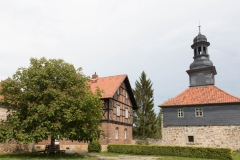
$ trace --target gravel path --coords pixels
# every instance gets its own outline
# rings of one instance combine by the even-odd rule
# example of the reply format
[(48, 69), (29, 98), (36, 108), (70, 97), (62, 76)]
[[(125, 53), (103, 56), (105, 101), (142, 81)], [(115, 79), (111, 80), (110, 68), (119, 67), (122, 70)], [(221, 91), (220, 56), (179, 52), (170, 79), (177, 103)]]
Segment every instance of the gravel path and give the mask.
[(116, 157), (112, 156), (105, 156), (93, 154), (89, 154), (89, 156), (93, 156), (98, 158), (100, 160), (155, 160), (159, 158), (160, 157), (148, 156), (134, 156), (124, 155), (120, 155)]

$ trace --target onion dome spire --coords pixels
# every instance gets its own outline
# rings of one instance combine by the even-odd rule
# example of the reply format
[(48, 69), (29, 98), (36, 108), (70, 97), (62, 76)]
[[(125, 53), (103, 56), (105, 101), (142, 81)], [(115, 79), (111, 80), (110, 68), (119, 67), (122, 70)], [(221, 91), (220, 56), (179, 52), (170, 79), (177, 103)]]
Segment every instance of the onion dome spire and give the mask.
[(190, 82), (190, 86), (212, 85), (214, 85), (215, 81), (214, 79), (214, 75), (216, 75), (216, 71), (215, 67), (212, 62), (209, 58), (208, 50), (208, 46), (210, 46), (210, 44), (207, 40), (206, 36), (201, 34), (200, 27), (201, 27), (199, 23), (199, 32), (197, 36), (193, 39), (193, 44), (191, 47), (194, 51), (194, 58), (193, 56), (194, 61), (190, 66), (190, 70), (187, 71), (188, 75), (189, 73)]

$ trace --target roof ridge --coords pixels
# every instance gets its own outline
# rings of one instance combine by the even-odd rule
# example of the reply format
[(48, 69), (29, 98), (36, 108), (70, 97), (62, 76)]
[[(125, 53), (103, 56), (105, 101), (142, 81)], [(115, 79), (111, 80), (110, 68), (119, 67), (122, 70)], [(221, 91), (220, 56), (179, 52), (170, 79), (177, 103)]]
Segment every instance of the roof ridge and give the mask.
[(127, 76), (127, 74), (123, 74), (119, 75), (110, 76), (102, 77), (98, 77), (98, 79), (101, 78), (107, 78), (120, 76)]

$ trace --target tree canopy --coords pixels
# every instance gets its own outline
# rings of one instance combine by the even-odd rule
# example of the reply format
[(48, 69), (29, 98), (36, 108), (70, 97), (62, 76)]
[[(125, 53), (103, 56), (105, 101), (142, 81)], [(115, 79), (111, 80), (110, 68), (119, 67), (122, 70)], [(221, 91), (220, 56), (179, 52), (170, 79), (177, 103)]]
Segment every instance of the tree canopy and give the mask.
[(0, 141), (3, 142), (9, 139), (14, 139), (26, 143), (34, 141), (37, 143), (50, 137), (51, 137), (51, 144), (57, 137), (66, 138), (70, 140), (85, 141), (96, 139), (99, 137), (100, 132), (98, 128), (101, 124), (100, 121), (102, 117), (102, 107), (103, 103), (100, 99), (101, 93), (98, 89), (96, 93), (92, 93), (89, 83), (89, 78), (83, 74), (81, 68), (75, 69), (73, 65), (67, 63), (60, 59), (53, 59), (39, 58), (41, 59), (30, 58), (30, 66), (27, 68), (19, 68), (13, 76), (2, 81), (0, 94), (3, 98), (2, 103), (8, 110), (8, 115), (6, 120), (0, 123)]
[(156, 115), (153, 108), (154, 106), (154, 102), (152, 84), (151, 80), (146, 78), (146, 75), (144, 71), (143, 71), (138, 81), (135, 82), (135, 88), (133, 91), (135, 97), (137, 102), (138, 110), (134, 111), (133, 124), (134, 122), (133, 131), (133, 137), (143, 139), (148, 138), (155, 138), (156, 134), (156, 128), (157, 120)]

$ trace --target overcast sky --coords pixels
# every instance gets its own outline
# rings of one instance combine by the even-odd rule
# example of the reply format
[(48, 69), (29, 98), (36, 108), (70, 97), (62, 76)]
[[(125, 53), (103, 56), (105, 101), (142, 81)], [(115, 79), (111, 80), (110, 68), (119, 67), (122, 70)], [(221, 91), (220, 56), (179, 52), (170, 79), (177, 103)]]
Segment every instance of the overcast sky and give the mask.
[(41, 57), (63, 59), (67, 62), (73, 64), (76, 68), (83, 67), (83, 74), (91, 76), (95, 71), (101, 77), (124, 74), (128, 75), (132, 88), (135, 88), (135, 81), (138, 80), (143, 70), (146, 72), (148, 78), (153, 82), (155, 110), (157, 114), (159, 110), (158, 105), (169, 99), (174, 97), (189, 87), (189, 78), (186, 72), (193, 61), (193, 51), (190, 46), (193, 44), (193, 39), (198, 33), (199, 20), (201, 24), (201, 33), (205, 35), (210, 43), (208, 50), (210, 58), (217, 70), (217, 74), (215, 77), (216, 86), (235, 96), (240, 97), (240, 1), (234, 0), (159, 0), (98, 0), (94, 1), (88, 0), (33, 0), (0, 0), (0, 79), (3, 80), (13, 75), (19, 67), (28, 67), (30, 58), (32, 57), (37, 58)]

